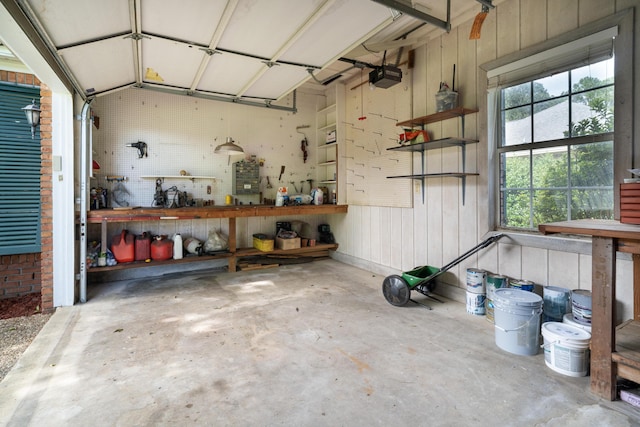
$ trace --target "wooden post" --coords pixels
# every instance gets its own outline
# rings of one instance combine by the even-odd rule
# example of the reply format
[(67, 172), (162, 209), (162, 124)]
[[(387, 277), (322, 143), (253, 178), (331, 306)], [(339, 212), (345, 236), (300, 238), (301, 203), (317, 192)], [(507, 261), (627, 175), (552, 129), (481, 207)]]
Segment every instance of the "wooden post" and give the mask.
[(591, 380), (591, 391), (598, 396), (610, 400), (616, 400), (616, 371), (612, 359), (612, 353), (615, 349), (615, 307), (616, 303), (615, 296), (616, 256), (615, 242), (613, 238), (592, 236), (592, 327)]
[(229, 232), (228, 240), (229, 248), (231, 255), (228, 260), (228, 272), (236, 272), (236, 218), (231, 216), (228, 220)]
[(633, 319), (639, 322), (640, 318), (640, 254), (635, 253), (632, 255), (633, 263), (633, 314), (634, 312)]

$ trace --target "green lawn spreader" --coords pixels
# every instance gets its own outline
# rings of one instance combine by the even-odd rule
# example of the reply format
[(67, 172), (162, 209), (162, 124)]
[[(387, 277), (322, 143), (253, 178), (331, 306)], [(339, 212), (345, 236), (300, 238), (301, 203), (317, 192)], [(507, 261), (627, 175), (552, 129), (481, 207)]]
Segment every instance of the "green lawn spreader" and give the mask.
[(436, 284), (435, 279), (439, 276), (475, 253), (500, 239), (505, 234), (497, 234), (488, 238), (473, 248), (441, 268), (426, 265), (415, 268), (400, 275), (394, 275), (388, 276), (384, 279), (382, 287), (383, 294), (386, 300), (391, 304), (395, 306), (404, 306), (409, 301), (422, 305), (430, 309), (429, 306), (420, 303), (411, 299), (411, 291), (414, 290), (434, 300), (440, 301), (431, 294), (434, 289)]

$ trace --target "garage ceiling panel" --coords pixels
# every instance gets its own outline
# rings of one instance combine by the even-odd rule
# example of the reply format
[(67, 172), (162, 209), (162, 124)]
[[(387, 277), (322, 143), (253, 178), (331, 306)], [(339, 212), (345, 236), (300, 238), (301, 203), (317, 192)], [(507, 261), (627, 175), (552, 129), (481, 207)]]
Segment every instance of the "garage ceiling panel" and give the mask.
[(254, 59), (239, 55), (227, 53), (213, 55), (197, 87), (198, 90), (234, 95), (240, 92), (247, 82), (257, 75), (265, 65), (261, 62)]
[(135, 82), (135, 76), (133, 62), (134, 57), (131, 40), (120, 37), (112, 38), (61, 50), (59, 53), (69, 68), (74, 70), (74, 74), (79, 83), (85, 90), (87, 94), (105, 91)]
[(225, 9), (226, 2), (206, 0), (141, 0), (141, 16), (142, 32), (152, 34), (161, 34), (176, 39), (208, 46)]
[(350, 50), (367, 35), (382, 25), (391, 23), (391, 14), (388, 8), (379, 5), (368, 0), (353, 0), (345, 2), (337, 2), (330, 7), (328, 11), (319, 18), (279, 59), (290, 62), (312, 64), (319, 66), (325, 66), (328, 62), (345, 53), (345, 49)]
[[(142, 39), (142, 59), (143, 81), (153, 83), (158, 83), (178, 87), (190, 87), (193, 81), (201, 62), (206, 55), (203, 51), (192, 45), (159, 38)], [(156, 75), (152, 73), (157, 73), (157, 78), (149, 78)], [(151, 70), (150, 74), (147, 70)]]
[(131, 31), (129, 1), (125, 0), (93, 1), (65, 0), (27, 0), (29, 4), (42, 24), (53, 42), (58, 48), (111, 36)]
[(243, 95), (250, 97), (269, 99), (278, 99), (283, 93), (287, 93), (295, 88), (297, 84), (301, 83), (309, 77), (308, 72), (304, 69), (294, 66), (283, 64), (279, 64), (267, 69), (250, 87)]
[[(224, 32), (218, 46), (222, 48), (271, 59), (276, 53), (306, 22), (323, 2), (316, 0), (300, 0), (293, 2), (289, 0), (278, 0), (260, 1), (242, 0), (238, 4), (227, 27)], [(247, 37), (248, 33), (253, 36)]]

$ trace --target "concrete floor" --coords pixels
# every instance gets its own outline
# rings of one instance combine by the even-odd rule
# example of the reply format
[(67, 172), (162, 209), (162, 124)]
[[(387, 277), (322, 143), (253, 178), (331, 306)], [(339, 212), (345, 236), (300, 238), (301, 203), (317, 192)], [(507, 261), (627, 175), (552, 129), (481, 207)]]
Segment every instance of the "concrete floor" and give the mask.
[(169, 275), (159, 278), (115, 282), (90, 286), (88, 303), (58, 310), (12, 371), (0, 385), (0, 424), (9, 426), (168, 425), (260, 426), (265, 425), (327, 426), (593, 426), (640, 426), (640, 411), (625, 402), (605, 402), (589, 393), (589, 377), (574, 378), (562, 375), (545, 366), (543, 354), (519, 357), (496, 348), (493, 327), (484, 317), (466, 314), (465, 305), (454, 301), (430, 302), (433, 311), (415, 305), (399, 308), (389, 305), (380, 292), (383, 277), (331, 260), (232, 274), (216, 271)]

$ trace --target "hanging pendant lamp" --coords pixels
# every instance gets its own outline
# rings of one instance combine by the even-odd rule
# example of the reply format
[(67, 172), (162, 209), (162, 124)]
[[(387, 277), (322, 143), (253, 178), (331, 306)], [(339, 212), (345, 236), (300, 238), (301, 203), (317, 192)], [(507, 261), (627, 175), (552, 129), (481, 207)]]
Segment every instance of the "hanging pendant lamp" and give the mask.
[(222, 144), (217, 146), (214, 151), (215, 154), (224, 154), (228, 155), (237, 154), (241, 154), (245, 151), (238, 145), (234, 143), (233, 137), (227, 137), (226, 142)]

